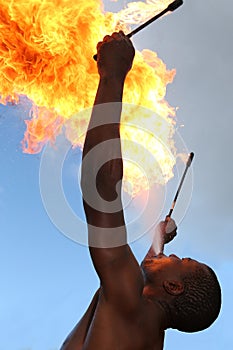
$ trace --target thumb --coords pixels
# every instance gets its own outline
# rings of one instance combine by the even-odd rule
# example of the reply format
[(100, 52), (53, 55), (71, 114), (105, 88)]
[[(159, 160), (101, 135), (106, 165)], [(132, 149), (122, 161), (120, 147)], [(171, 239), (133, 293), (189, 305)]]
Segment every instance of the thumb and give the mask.
[(170, 219), (165, 221), (167, 221), (165, 231), (167, 232), (165, 233), (170, 233), (176, 230), (177, 228), (175, 221), (173, 219), (169, 218)]

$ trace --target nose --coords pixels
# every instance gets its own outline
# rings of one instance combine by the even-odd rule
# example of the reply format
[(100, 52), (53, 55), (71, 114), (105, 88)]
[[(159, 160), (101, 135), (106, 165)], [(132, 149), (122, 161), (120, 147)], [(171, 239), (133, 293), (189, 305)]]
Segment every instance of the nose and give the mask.
[(174, 254), (170, 254), (172, 255), (169, 255), (169, 257), (172, 257), (180, 260), (180, 258)]

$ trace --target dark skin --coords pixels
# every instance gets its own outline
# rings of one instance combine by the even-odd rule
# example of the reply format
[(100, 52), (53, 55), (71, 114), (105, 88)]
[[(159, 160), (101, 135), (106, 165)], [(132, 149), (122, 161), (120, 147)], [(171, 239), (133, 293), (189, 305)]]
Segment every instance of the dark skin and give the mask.
[[(82, 187), (84, 202), (84, 207), (88, 225), (89, 243), (89, 248), (93, 264), (100, 280), (100, 287), (94, 296), (85, 314), (64, 343), (60, 350), (163, 350), (164, 332), (170, 325), (166, 313), (158, 300), (170, 302), (184, 291), (182, 276), (185, 272), (195, 270), (200, 263), (189, 258), (181, 259), (174, 255), (168, 257), (162, 254), (156, 256), (152, 247), (140, 266), (126, 241), (126, 230), (120, 192), (116, 190), (123, 173), (119, 128), (121, 113), (121, 107), (111, 109), (111, 123), (106, 123), (100, 127), (93, 128), (99, 120), (109, 117), (94, 108), (92, 114), (84, 146), (83, 158), (97, 146), (105, 141), (114, 140), (114, 144), (109, 143), (106, 152), (112, 155), (112, 160), (105, 163), (104, 158), (106, 154), (102, 151), (82, 164)], [(111, 102), (121, 102), (125, 78), (131, 68), (134, 56), (134, 49), (130, 40), (122, 32), (118, 32), (106, 37), (97, 46), (98, 57), (97, 61), (100, 79), (95, 101), (95, 105)], [(89, 189), (95, 182), (99, 193), (105, 199), (104, 203), (95, 199), (95, 210), (86, 199), (90, 194)], [(176, 234), (176, 230), (167, 229), (170, 218), (159, 224), (165, 243), (173, 239)], [(102, 235), (102, 229), (109, 231), (108, 240), (115, 241), (117, 236), (118, 246), (110, 247)], [(102, 159), (105, 164), (98, 173), (97, 180), (95, 176), (95, 158)], [(115, 201), (117, 211), (109, 213), (109, 205), (110, 201)]]

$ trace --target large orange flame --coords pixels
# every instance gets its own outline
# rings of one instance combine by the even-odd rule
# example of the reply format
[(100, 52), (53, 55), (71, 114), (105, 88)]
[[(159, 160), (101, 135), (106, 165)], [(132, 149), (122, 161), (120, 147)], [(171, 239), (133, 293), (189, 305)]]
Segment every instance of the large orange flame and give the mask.
[[(47, 141), (54, 141), (67, 121), (72, 115), (85, 108), (92, 106), (98, 82), (98, 77), (96, 63), (92, 57), (96, 50), (96, 44), (105, 35), (110, 33), (119, 28), (128, 29), (130, 24), (142, 22), (169, 4), (171, 0), (151, 0), (145, 3), (135, 2), (128, 4), (126, 8), (118, 13), (105, 13), (101, 0), (32, 0), (28, 1), (22, 0), (6, 1), (0, 0), (0, 103), (6, 103), (11, 100), (17, 103), (20, 95), (26, 95), (33, 103), (32, 118), (26, 121), (27, 127), (23, 143), (23, 151), (29, 153), (39, 153)], [(172, 145), (172, 137), (174, 133), (174, 121), (175, 111), (165, 100), (166, 88), (167, 84), (172, 82), (176, 70), (168, 71), (165, 65), (154, 52), (144, 49), (141, 53), (137, 52), (133, 68), (127, 78), (124, 95), (124, 102), (140, 105), (151, 109), (167, 120), (167, 130), (163, 131), (162, 139), (164, 143)], [(151, 177), (161, 183), (172, 177), (173, 159), (162, 151), (159, 158), (160, 165), (166, 175), (164, 179), (158, 179), (158, 174), (153, 170)], [(152, 143), (151, 139), (132, 130), (128, 131), (120, 130), (125, 136), (134, 140), (136, 136), (143, 138), (143, 144), (149, 149)], [(146, 121), (152, 133), (160, 132), (158, 123), (154, 120)], [(133, 180), (137, 192), (146, 187), (139, 177)], [(77, 144), (75, 135), (67, 133), (73, 145)], [(132, 178), (132, 169), (126, 171), (126, 178)], [(88, 115), (82, 123), (86, 129), (88, 121)], [(133, 121), (135, 116), (130, 117)], [(130, 121), (129, 116), (125, 118)]]

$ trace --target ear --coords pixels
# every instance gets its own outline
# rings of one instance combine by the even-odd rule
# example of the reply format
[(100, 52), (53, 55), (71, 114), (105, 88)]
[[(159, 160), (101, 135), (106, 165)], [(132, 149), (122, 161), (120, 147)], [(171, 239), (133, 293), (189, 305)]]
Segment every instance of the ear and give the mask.
[(181, 281), (173, 280), (166, 280), (163, 282), (163, 286), (166, 292), (171, 295), (176, 296), (177, 296), (183, 293), (184, 291), (184, 286), (182, 282)]

